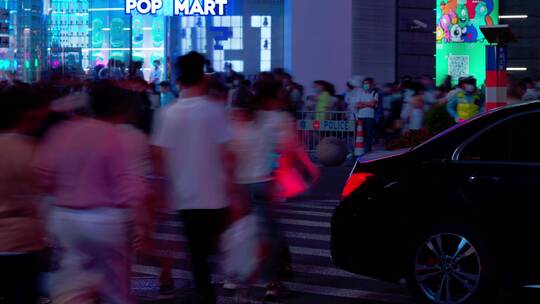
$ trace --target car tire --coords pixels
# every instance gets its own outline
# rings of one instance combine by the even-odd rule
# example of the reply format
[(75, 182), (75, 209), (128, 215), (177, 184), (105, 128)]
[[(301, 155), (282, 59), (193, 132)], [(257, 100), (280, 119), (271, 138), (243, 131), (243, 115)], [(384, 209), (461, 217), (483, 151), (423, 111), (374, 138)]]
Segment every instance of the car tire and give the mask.
[(496, 303), (498, 286), (496, 276), (496, 266), (495, 259), (488, 248), (475, 233), (465, 227), (457, 226), (435, 226), (428, 229), (424, 229), (415, 240), (411, 242), (407, 262), (407, 282), (409, 290), (417, 303), (428, 304), (459, 304)]

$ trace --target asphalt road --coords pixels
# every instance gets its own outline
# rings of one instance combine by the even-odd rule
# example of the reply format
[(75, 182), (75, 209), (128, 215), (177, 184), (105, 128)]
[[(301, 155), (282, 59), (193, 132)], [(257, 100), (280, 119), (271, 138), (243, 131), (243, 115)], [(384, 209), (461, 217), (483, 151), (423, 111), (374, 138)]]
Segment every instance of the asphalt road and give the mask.
[[(380, 304), (395, 303), (412, 303), (404, 287), (375, 280), (346, 272), (336, 268), (331, 263), (329, 247), (331, 214), (337, 203), (335, 200), (304, 200), (299, 202), (283, 203), (279, 209), (279, 221), (286, 234), (292, 255), (295, 276), (286, 283), (291, 295), (279, 301), (281, 303), (341, 303), (345, 304), (376, 303)], [(133, 267), (133, 291), (139, 303), (189, 303), (189, 293), (191, 285), (191, 274), (189, 268), (189, 255), (186, 249), (185, 239), (182, 233), (182, 223), (172, 214), (158, 228), (154, 237), (158, 247), (154, 254), (141, 257)], [(173, 299), (160, 299), (158, 289), (159, 263), (157, 257), (162, 255), (175, 257), (174, 274), (178, 295)], [(233, 303), (234, 292), (222, 290), (223, 276), (216, 272), (214, 279), (215, 285), (219, 292), (219, 303)], [(257, 284), (253, 289), (251, 296), (252, 303), (263, 303), (264, 284)]]

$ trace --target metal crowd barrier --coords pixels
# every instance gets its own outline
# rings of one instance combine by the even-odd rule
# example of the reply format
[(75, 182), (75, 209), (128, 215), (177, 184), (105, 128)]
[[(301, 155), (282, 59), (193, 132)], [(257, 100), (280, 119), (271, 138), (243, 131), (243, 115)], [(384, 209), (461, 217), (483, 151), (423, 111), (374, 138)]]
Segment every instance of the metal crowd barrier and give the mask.
[(341, 139), (348, 149), (350, 153), (353, 153), (355, 145), (356, 127), (356, 115), (352, 112), (339, 112), (331, 111), (325, 112), (305, 111), (297, 112), (297, 120), (298, 140), (301, 145), (304, 146), (307, 152), (311, 153), (315, 152), (317, 146), (325, 137), (335, 137)]

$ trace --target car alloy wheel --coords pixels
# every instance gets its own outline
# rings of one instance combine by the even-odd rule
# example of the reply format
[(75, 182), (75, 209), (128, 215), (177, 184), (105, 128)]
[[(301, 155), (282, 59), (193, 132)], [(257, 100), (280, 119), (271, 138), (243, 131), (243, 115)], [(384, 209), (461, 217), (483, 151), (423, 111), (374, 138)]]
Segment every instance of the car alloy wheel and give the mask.
[(425, 242), (418, 249), (415, 261), (415, 278), (418, 285), (424, 296), (433, 303), (442, 304), (458, 304), (463, 303), (472, 297), (477, 290), (480, 283), (482, 270), (480, 261), (480, 257), (476, 248), (464, 237), (460, 235), (451, 233), (441, 233), (432, 236)]

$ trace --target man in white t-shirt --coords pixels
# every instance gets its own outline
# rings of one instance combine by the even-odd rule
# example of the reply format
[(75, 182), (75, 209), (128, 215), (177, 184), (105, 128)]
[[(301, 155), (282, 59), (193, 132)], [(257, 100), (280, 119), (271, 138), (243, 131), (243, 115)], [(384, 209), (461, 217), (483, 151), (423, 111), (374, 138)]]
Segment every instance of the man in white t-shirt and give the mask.
[(362, 121), (362, 125), (364, 134), (364, 153), (371, 153), (374, 133), (375, 115), (375, 108), (378, 102), (379, 97), (377, 92), (374, 87), (374, 82), (372, 78), (365, 78), (362, 83), (362, 87), (354, 87), (354, 93), (350, 95), (349, 108), (355, 110), (357, 115), (357, 119)]
[(158, 168), (167, 177), (174, 207), (180, 211), (191, 252), (191, 261), (195, 284), (195, 303), (216, 303), (216, 296), (211, 284), (208, 258), (215, 247), (215, 243), (225, 226), (229, 202), (227, 192), (231, 172), (227, 168), (228, 144), (231, 138), (224, 106), (208, 99), (206, 86), (203, 72), (205, 59), (200, 53), (192, 52), (179, 58), (177, 62), (177, 68), (180, 74), (179, 81), (183, 91), (182, 98), (166, 109), (156, 121), (152, 143), (156, 147), (154, 154), (158, 160), (163, 154), (164, 164), (162, 171)]

